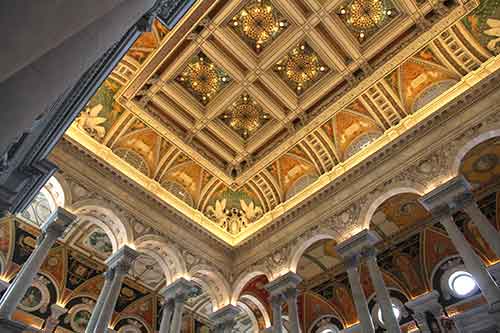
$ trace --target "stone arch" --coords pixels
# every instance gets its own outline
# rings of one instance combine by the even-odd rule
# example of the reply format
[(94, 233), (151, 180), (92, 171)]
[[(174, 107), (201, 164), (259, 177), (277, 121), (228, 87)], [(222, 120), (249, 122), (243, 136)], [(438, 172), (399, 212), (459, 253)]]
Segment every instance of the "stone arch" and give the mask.
[(139, 238), (135, 241), (135, 247), (140, 252), (148, 255), (157, 261), (161, 267), (165, 275), (167, 285), (171, 283), (180, 277), (185, 277), (187, 273), (186, 265), (183, 259), (181, 252), (174, 246), (166, 242), (162, 237), (155, 235), (146, 235)]
[(337, 234), (327, 229), (325, 230), (321, 230), (310, 237), (304, 241), (297, 243), (292, 249), (290, 254), (290, 258), (287, 265), (288, 270), (296, 273), (300, 259), (308, 248), (315, 243), (322, 240), (329, 239), (336, 239)]
[(263, 316), (264, 320), (265, 327), (270, 327), (272, 323), (271, 322), (271, 318), (266, 308), (262, 302), (257, 298), (252, 295), (246, 294), (241, 296), (241, 299), (244, 300), (248, 301), (255, 305), (259, 310)]
[(208, 292), (212, 299), (213, 311), (216, 311), (220, 308), (226, 305), (230, 304), (230, 295), (231, 297), (230, 289), (231, 291), (230, 285), (221, 273), (217, 271), (212, 267), (207, 265), (201, 264), (195, 266), (190, 270), (189, 274), (192, 280), (197, 283)]
[(56, 211), (58, 207), (67, 207), (67, 191), (65, 191), (59, 180), (54, 177), (50, 177), (49, 179), (21, 214), (22, 217), (34, 224), (40, 226), (46, 222), (52, 214)]
[(454, 79), (447, 79), (441, 80), (436, 82), (422, 90), (415, 98), (413, 105), (411, 107), (411, 112), (413, 113), (417, 111), (425, 106), (430, 103), (449, 89), (459, 82), (458, 80)]
[(56, 173), (50, 178), (52, 178), (57, 181), (62, 191), (64, 198), (63, 203), (63, 207), (70, 207), (73, 201), (71, 187), (61, 173)]
[(80, 231), (82, 227), (84, 227), (86, 223), (94, 224), (100, 227), (107, 234), (111, 241), (113, 249), (113, 252), (125, 245), (133, 244), (133, 230), (129, 224), (124, 219), (119, 217), (119, 213), (117, 213), (110, 207), (102, 203), (92, 199), (78, 202), (73, 205), (73, 213), (78, 216), (78, 222), (70, 228), (64, 239), (69, 239), (74, 234)]
[(272, 273), (264, 267), (260, 267), (262, 268), (251, 272), (244, 272), (237, 278), (233, 284), (232, 292), (231, 297), (231, 304), (236, 304), (243, 290), (248, 283), (254, 278), (258, 276), (262, 275), (266, 276), (269, 281), (272, 279)]
[(452, 170), (451, 168), (452, 174), (456, 176), (460, 173), (460, 168), (463, 160), (467, 154), (474, 148), (480, 144), (486, 141), (496, 137), (500, 137), (500, 129), (495, 129), (483, 133), (475, 137), (464, 144), (457, 154), (453, 161)]
[(436, 276), (436, 275), (443, 265), (447, 262), (454, 259), (461, 260), (462, 260), (461, 256), (458, 254), (453, 254), (443, 258), (434, 265), (434, 267), (433, 267), (429, 277), (430, 286), (433, 287), (433, 282)]
[(247, 315), (251, 322), (251, 327), (255, 329), (251, 331), (249, 332), (259, 332), (259, 329), (257, 319), (255, 315), (251, 309), (245, 303), (241, 302), (237, 302), (237, 304), (236, 305)]
[[(308, 333), (316, 333), (319, 331), (315, 330), (315, 326), (319, 324), (323, 321), (325, 321), (329, 319), (329, 318), (333, 318), (334, 319), (340, 323), (342, 323), (342, 320), (335, 315), (331, 314), (324, 314), (315, 319), (310, 325), (308, 329)], [(327, 323), (329, 324), (322, 325), (318, 328), (324, 329), (328, 329), (326, 328), (332, 329), (332, 333), (338, 333), (340, 328), (336, 325), (331, 323)]]
[(371, 220), (378, 207), (384, 203), (388, 199), (399, 194), (408, 193), (412, 193), (421, 196), (425, 194), (426, 190), (424, 186), (420, 184), (415, 183), (409, 184), (400, 183), (396, 184), (389, 189), (372, 199), (370, 204), (366, 206), (362, 210), (360, 214), (361, 227), (364, 229), (369, 229)]

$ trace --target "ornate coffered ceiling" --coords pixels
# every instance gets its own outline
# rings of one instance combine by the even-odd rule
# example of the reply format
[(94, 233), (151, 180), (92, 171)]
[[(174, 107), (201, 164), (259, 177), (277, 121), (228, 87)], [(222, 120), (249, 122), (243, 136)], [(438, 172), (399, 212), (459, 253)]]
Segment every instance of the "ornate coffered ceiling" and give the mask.
[[(438, 2), (362, 0), (345, 1), (289, 0), (213, 1), (197, 2), (178, 25), (169, 31), (156, 21), (152, 31), (141, 36), (67, 133), (69, 137), (221, 239), (233, 246), (247, 238), (381, 147), (390, 142), (451, 97), (443, 93), (499, 50), (488, 48), (491, 38), (483, 38), (486, 27), (475, 29), (463, 15), (480, 16), (472, 13), (478, 2)], [(448, 96), (436, 103), (428, 104), (440, 96)]]

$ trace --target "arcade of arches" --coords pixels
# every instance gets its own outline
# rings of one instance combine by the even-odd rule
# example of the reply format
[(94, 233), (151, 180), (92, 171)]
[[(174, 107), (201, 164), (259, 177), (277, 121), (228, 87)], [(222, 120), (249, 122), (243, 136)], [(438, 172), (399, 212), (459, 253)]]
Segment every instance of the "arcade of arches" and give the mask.
[(197, 0), (173, 27), (155, 19), (149, 30), (139, 36), (83, 109), (49, 156), (59, 168), (22, 213), (6, 215), (0, 222), (0, 326), (11, 327), (5, 332), (118, 333), (257, 333), (500, 332), (500, 4), (498, 0), (458, 0), (436, 1), (404, 0)]

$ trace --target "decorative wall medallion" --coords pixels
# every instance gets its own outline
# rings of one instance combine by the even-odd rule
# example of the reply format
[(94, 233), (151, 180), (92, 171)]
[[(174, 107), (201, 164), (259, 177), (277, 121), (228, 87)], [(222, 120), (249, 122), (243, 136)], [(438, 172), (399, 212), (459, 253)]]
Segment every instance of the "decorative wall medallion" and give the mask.
[(113, 250), (112, 246), (111, 241), (106, 233), (100, 228), (95, 228), (83, 242), (84, 247), (91, 250), (104, 257), (107, 257), (112, 254)]
[(23, 298), (18, 306), (24, 311), (29, 312), (33, 312), (38, 311), (41, 313), (47, 312), (50, 301), (50, 293), (47, 284), (50, 283), (45, 277), (39, 276), (28, 289)]
[(264, 0), (257, 0), (250, 2), (237, 13), (231, 20), (230, 25), (235, 32), (256, 52), (260, 52), (284, 31), (288, 25), (287, 21), (272, 4), (270, 1)]
[(131, 269), (130, 273), (135, 279), (139, 280), (149, 287), (154, 289), (166, 278), (160, 266), (158, 265), (156, 260), (151, 257), (147, 255), (140, 255), (134, 262)]
[(337, 13), (351, 31), (355, 33), (358, 41), (362, 42), (377, 32), (381, 28), (389, 22), (389, 20), (397, 15), (397, 11), (392, 3), (388, 0), (350, 0), (340, 6)]
[(301, 94), (313, 84), (324, 76), (329, 70), (329, 69), (314, 50), (305, 42), (304, 42), (294, 48), (275, 65), (274, 70), (297, 94)]
[(42, 298), (42, 292), (39, 288), (32, 286), (27, 290), (27, 291), (20, 304), (20, 307), (24, 310), (29, 312), (34, 311), (35, 311), (40, 304), (41, 304)]
[(86, 328), (91, 316), (91, 312), (87, 309), (82, 309), (78, 311), (77, 311), (71, 316), (70, 323), (71, 328), (76, 332), (80, 333), (84, 332)]
[(187, 91), (200, 102), (205, 105), (219, 93), (224, 87), (228, 85), (231, 80), (227, 73), (221, 68), (217, 66), (201, 52), (192, 58), (190, 62), (176, 79)]
[(253, 99), (249, 95), (243, 94), (238, 100), (233, 103), (227, 111), (220, 116), (220, 119), (227, 125), (236, 132), (244, 139), (246, 139), (256, 132), (260, 128), (271, 119), (271, 116), (263, 111), (262, 107)]

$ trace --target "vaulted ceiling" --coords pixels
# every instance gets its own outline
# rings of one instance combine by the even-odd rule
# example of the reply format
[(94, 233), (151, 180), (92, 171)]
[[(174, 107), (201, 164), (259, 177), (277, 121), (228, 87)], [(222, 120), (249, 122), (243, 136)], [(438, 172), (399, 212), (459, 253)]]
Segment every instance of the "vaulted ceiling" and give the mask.
[(492, 34), (488, 34), (488, 10), (473, 12), (478, 3), (456, 1), (436, 2), (413, 0), (356, 0), (344, 1), (300, 0), (239, 0), (223, 1), (197, 1), (182, 20), (171, 31), (155, 21), (151, 31), (142, 35), (104, 83), (67, 133), (67, 138), (80, 145), (198, 223), (230, 245), (236, 245), (380, 148), (392, 141), (421, 119), (450, 100), (450, 88), (498, 51)]

